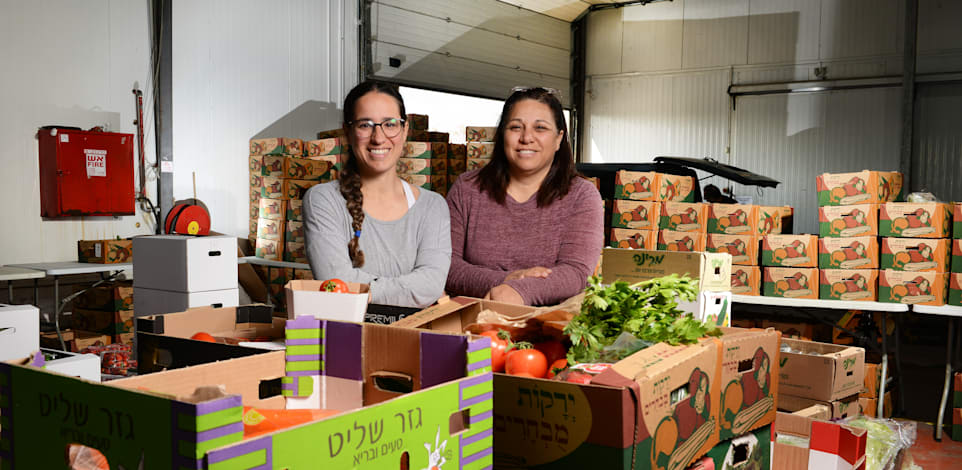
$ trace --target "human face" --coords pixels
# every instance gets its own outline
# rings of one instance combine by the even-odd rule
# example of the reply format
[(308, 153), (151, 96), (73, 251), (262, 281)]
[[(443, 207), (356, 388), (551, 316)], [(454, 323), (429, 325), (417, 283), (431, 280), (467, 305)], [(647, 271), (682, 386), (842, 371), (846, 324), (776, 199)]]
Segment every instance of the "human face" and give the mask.
[(556, 153), (559, 149), (565, 132), (557, 128), (552, 112), (548, 105), (532, 99), (525, 99), (515, 103), (508, 117), (508, 121), (504, 130), (504, 150), (513, 175), (547, 175)]
[[(354, 153), (358, 160), (359, 169), (362, 175), (374, 176), (390, 172), (395, 172), (397, 162), (403, 153), (408, 130), (406, 122), (401, 132), (392, 138), (388, 138), (385, 134), (382, 126), (376, 126), (370, 136), (362, 137), (349, 126), (348, 131), (349, 139)], [(358, 99), (355, 105), (354, 121), (370, 120), (376, 123), (380, 123), (391, 118), (400, 119), (400, 108), (394, 98), (389, 95), (377, 92), (369, 92)]]

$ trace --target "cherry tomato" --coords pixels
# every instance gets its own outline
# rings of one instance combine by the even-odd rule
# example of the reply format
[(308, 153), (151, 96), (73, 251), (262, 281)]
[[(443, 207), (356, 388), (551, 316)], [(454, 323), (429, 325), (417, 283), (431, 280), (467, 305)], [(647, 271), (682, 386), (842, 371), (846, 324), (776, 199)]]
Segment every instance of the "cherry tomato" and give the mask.
[(489, 330), (479, 334), (491, 338), (491, 351), (492, 357), (491, 364), (493, 372), (504, 372), (505, 368), (505, 361), (506, 351), (511, 343), (507, 332), (502, 331)]
[(533, 348), (531, 344), (523, 342), (514, 344), (518, 348), (509, 352), (506, 357), (505, 372), (512, 375), (520, 373), (528, 373), (537, 378), (544, 378), (548, 369), (548, 364), (544, 354)]
[(333, 278), (322, 281), (319, 291), (325, 292), (342, 293), (348, 293), (349, 289), (346, 283), (338, 278)]
[(562, 371), (568, 367), (568, 362), (566, 358), (561, 358), (563, 359), (558, 359), (552, 362), (548, 370), (546, 377), (550, 379), (554, 378), (558, 373)]
[(567, 357), (567, 352), (561, 342), (556, 340), (550, 340), (533, 344), (535, 349), (543, 353), (548, 363), (552, 364), (558, 360)]
[(205, 332), (196, 332), (190, 339), (209, 342), (216, 342), (216, 339), (211, 335)]

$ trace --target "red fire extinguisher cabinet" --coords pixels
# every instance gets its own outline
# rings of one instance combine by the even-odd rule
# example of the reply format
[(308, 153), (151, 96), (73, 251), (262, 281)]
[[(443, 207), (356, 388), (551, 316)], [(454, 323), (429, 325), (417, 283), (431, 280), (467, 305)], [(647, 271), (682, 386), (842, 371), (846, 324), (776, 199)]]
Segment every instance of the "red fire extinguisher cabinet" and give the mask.
[(59, 128), (43, 128), (38, 132), (41, 199), (41, 215), (48, 218), (82, 216), (109, 216), (134, 215), (135, 209), (133, 134), (75, 130)]

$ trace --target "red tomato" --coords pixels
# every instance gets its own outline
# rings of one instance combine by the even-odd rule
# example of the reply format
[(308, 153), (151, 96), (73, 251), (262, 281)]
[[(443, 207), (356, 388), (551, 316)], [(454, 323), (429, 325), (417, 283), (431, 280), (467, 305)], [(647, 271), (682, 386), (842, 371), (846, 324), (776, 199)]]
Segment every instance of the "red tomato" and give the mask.
[(337, 278), (333, 278), (322, 281), (319, 291), (325, 292), (344, 293), (348, 293), (349, 291), (347, 284), (343, 281)]
[(560, 372), (568, 367), (568, 363), (566, 358), (561, 358), (563, 359), (558, 359), (552, 362), (547, 373), (546, 377), (550, 379), (554, 378), (557, 373)]
[(567, 352), (561, 342), (556, 340), (550, 340), (533, 344), (535, 349), (543, 353), (547, 361), (552, 364), (562, 358), (566, 358)]
[(491, 364), (493, 372), (504, 372), (505, 368), (505, 362), (506, 350), (510, 344), (510, 340), (503, 337), (508, 336), (505, 331), (503, 335), (500, 331), (490, 330), (479, 334), (491, 338), (491, 351), (492, 357)]
[(548, 364), (544, 354), (532, 347), (530, 343), (516, 343), (517, 349), (510, 351), (506, 357), (505, 372), (512, 375), (516, 375), (519, 373), (528, 373), (537, 378), (544, 378), (548, 369)]
[(194, 334), (190, 339), (209, 342), (216, 342), (216, 339), (211, 335), (205, 332), (199, 332)]

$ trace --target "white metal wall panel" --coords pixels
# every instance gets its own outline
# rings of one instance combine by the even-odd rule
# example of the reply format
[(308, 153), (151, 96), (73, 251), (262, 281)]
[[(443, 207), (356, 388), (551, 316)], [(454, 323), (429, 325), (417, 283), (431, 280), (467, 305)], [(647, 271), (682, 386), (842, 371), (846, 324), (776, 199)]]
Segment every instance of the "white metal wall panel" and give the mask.
[(595, 12), (590, 14), (587, 19), (586, 46), (586, 74), (591, 76), (622, 73), (622, 58), (624, 30), (623, 15), (624, 9), (610, 9)]
[(810, 80), (815, 78), (813, 69), (819, 66), (819, 62), (812, 62), (810, 63), (773, 66), (741, 66), (733, 68), (733, 84), (739, 85), (769, 83), (775, 83)]
[(914, 149), (912, 190), (928, 190), (944, 201), (962, 201), (962, 84), (942, 84), (940, 85), (920, 85), (917, 89), (917, 107)]
[(919, 24), (925, 26), (918, 28), (917, 46), (919, 54), (924, 54), (962, 48), (962, 2), (955, 0), (920, 0), (918, 14)]
[(686, 0), (684, 7), (683, 68), (700, 68), (743, 64), (747, 63), (749, 0)]
[[(508, 96), (512, 87), (519, 85), (530, 86), (539, 85), (556, 87), (562, 81), (561, 90), (567, 91), (570, 71), (570, 23), (492, 0), (456, 0), (448, 2), (418, 2), (402, 0), (385, 0), (372, 3), (373, 55), (375, 76), (404, 83), (444, 90), (500, 98)], [(402, 59), (399, 67), (391, 67), (387, 61), (392, 57)], [(480, 16), (472, 14), (487, 9), (492, 10)], [(517, 79), (520, 74), (526, 79), (521, 82)]]
[(583, 11), (589, 7), (592, 2), (588, 2), (577, 0), (501, 0), (502, 2), (569, 22), (577, 18)]
[[(685, 7), (685, 0), (655, 3), (647, 5), (627, 7), (623, 9), (624, 44), (623, 48), (622, 67), (624, 72), (644, 72), (664, 70), (677, 70), (682, 68), (683, 23)], [(603, 49), (600, 53), (608, 53)]]
[[(147, 217), (138, 210), (136, 216), (74, 218), (59, 220), (43, 220), (40, 215), (40, 200), (37, 133), (40, 126), (65, 125), (85, 128), (102, 125), (115, 132), (134, 133), (134, 100), (131, 90), (136, 83), (145, 93), (145, 105), (154, 102), (151, 89), (149, 20), (146, 2), (131, 2), (50, 0), (43, 2), (0, 1), (0, 53), (6, 72), (0, 75), (0, 156), (0, 200), (5, 201), (4, 221), (0, 225), (0, 264), (76, 260), (76, 240), (122, 237), (152, 233)], [(153, 113), (149, 107), (144, 116), (147, 139), (146, 159), (153, 162)], [(152, 179), (147, 186), (148, 192), (153, 198), (155, 183)]]
[(248, 195), (249, 181), (247, 168), (248, 142), (251, 138), (276, 137), (314, 138), (317, 131), (340, 126), (340, 104), (347, 92), (357, 81), (356, 2), (348, 0), (246, 1), (211, 0), (176, 2), (173, 6), (173, 118), (174, 194), (175, 199), (191, 197), (193, 193), (192, 175), (196, 175), (197, 197), (206, 203), (212, 213), (212, 229), (243, 237), (248, 231)]
[(587, 161), (598, 163), (607, 162), (648, 162), (660, 155), (712, 157), (718, 159), (724, 158), (728, 135), (728, 122), (727, 69), (714, 71), (668, 75), (663, 74), (593, 79), (589, 99), (589, 128)]
[(829, 59), (898, 54), (901, 50), (901, 36), (902, 26), (899, 13), (900, 9), (897, 0), (821, 0), (820, 58)]
[(752, 0), (750, 6), (748, 49), (748, 64), (777, 63), (792, 63), (809, 61), (818, 59), (820, 16), (820, 2), (809, 0)]
[(815, 191), (815, 177), (824, 172), (842, 172), (866, 169), (894, 169), (898, 168), (899, 146), (900, 87), (804, 94), (751, 96), (738, 98), (734, 119), (732, 164), (783, 182), (778, 188), (761, 190), (735, 185), (736, 194), (754, 194), (757, 203), (772, 205), (792, 205), (795, 209), (795, 233), (817, 233), (817, 199)]

